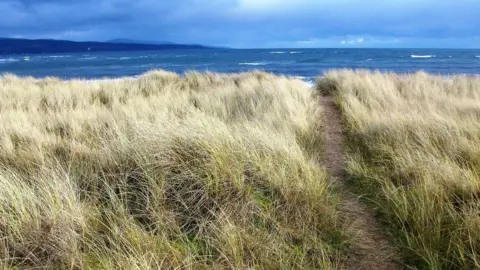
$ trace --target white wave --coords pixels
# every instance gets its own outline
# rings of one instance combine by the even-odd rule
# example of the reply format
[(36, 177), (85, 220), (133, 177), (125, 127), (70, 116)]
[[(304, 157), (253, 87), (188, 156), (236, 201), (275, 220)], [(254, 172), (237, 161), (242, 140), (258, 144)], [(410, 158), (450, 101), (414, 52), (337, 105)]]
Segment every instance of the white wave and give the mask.
[(287, 52), (281, 51), (272, 51), (274, 52), (270, 52), (270, 54), (284, 54)]
[(267, 65), (266, 63), (262, 62), (247, 62), (245, 63), (239, 63), (239, 65), (243, 65), (254, 66), (260, 66)]
[(18, 59), (10, 58), (0, 58), (0, 63), (7, 63), (20, 61)]
[(24, 61), (29, 61), (30, 59), (30, 57), (26, 56), (28, 57), (24, 57)]
[(106, 59), (120, 60), (124, 60), (139, 59), (148, 58), (151, 56), (146, 55), (144, 56), (134, 56), (128, 57), (124, 56), (126, 57), (114, 58), (108, 58)]
[(188, 56), (186, 55), (176, 55), (175, 57), (177, 58), (186, 57)]
[(288, 53), (293, 54), (300, 54), (303, 52), (295, 51), (291, 51)]
[(50, 56), (45, 56), (48, 58), (69, 58), (72, 56), (68, 55), (54, 55)]
[(313, 87), (315, 84), (315, 77), (296, 76), (292, 76), (293, 78), (301, 80), (309, 87)]
[(476, 58), (480, 58), (480, 54), (479, 56), (475, 56)]
[(311, 81), (304, 81), (305, 85), (310, 88), (313, 88), (315, 86), (315, 82)]
[(99, 58), (97, 57), (82, 57), (84, 58), (79, 58), (79, 60), (91, 60)]
[(433, 55), (412, 55), (409, 57), (414, 58), (433, 58), (437, 56)]
[(363, 62), (366, 62), (373, 61), (373, 59), (367, 59)]

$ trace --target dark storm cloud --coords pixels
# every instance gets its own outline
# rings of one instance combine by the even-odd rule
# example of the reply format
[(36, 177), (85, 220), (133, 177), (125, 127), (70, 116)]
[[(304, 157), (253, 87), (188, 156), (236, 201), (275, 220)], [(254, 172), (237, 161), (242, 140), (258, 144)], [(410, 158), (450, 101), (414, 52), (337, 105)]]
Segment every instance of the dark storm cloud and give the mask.
[[(77, 3), (80, 1), (74, 0), (40, 0), (42, 1), (36, 0), (18, 0), (17, 2), (26, 6), (36, 5), (40, 4), (51, 3), (66, 4)], [(82, 1), (85, 2), (90, 2), (93, 0), (85, 0), (87, 1)], [(12, 1), (14, 2), (16, 1)]]
[(128, 13), (128, 9), (114, 6), (105, 1), (64, 1), (53, 1), (55, 0), (42, 1), (24, 0), (12, 1), (8, 1), (0, 4), (0, 8), (9, 16), (4, 16), (0, 17), (0, 34), (11, 32), (14, 35), (40, 35), (54, 31), (62, 32), (83, 29), (99, 24), (106, 23), (121, 23), (132, 19)]
[(0, 36), (47, 37), (83, 40), (103, 40), (120, 37), (150, 40), (168, 40), (180, 42), (238, 46), (242, 47), (303, 46), (408, 46), (412, 44), (443, 46), (479, 46), (480, 0), (425, 0), (421, 1), (405, 0), (386, 1), (374, 0), (365, 1), (355, 0), (222, 0), (205, 1), (200, 0), (168, 1), (142, 0), (2, 0), (0, 4), (0, 9), (4, 15), (0, 17)]

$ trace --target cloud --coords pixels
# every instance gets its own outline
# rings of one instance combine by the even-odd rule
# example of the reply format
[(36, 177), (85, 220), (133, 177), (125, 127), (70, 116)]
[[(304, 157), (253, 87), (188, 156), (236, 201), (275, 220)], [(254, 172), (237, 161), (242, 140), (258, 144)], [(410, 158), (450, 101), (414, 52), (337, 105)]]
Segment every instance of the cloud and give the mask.
[[(334, 36), (326, 38), (311, 38), (309, 39), (296, 41), (296, 47), (340, 47), (379, 47), (383, 47), (402, 46), (404, 43), (404, 38), (399, 37), (379, 36), (373, 36), (368, 35), (364, 36)], [(412, 45), (407, 45), (410, 47)]]
[(343, 45), (348, 44), (361, 44), (365, 42), (365, 39), (363, 37), (359, 37), (359, 38), (347, 40), (343, 40), (339, 43)]
[(0, 16), (0, 36), (11, 36), (69, 38), (79, 40), (105, 40), (113, 38), (127, 38), (155, 40), (169, 40), (177, 42), (196, 43), (242, 47), (300, 46), (304, 47), (325, 46), (413, 46), (430, 41), (436, 46), (441, 45), (469, 47), (480, 47), (480, 41), (474, 37), (480, 36), (480, 17), (477, 13), (480, 8), (480, 0), (425, 0), (421, 1), (407, 0), (295, 0), (186, 0), (180, 1), (134, 0), (0, 0), (0, 9), (5, 16)]

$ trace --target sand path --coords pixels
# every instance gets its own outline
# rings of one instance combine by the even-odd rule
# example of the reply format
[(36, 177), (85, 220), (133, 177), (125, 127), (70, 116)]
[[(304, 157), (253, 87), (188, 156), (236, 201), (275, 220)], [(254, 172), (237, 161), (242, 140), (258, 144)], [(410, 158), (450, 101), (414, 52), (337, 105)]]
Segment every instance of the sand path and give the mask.
[(330, 180), (334, 183), (337, 188), (342, 201), (341, 202), (343, 218), (347, 225), (348, 231), (352, 237), (352, 244), (347, 256), (341, 265), (341, 269), (364, 269), (368, 270), (379, 269), (404, 269), (395, 261), (400, 258), (397, 252), (390, 244), (387, 237), (381, 229), (375, 217), (374, 210), (369, 208), (359, 201), (358, 196), (349, 191), (349, 188), (344, 184), (345, 178), (345, 168), (342, 144), (343, 139), (341, 121), (341, 114), (334, 101), (331, 96), (323, 96), (321, 99), (321, 104), (323, 108), (324, 127), (326, 138), (324, 160)]

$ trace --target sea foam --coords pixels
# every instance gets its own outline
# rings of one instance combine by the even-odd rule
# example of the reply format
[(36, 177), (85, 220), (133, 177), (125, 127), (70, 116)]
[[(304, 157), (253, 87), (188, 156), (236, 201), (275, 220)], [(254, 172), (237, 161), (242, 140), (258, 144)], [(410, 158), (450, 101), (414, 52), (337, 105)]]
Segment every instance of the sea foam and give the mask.
[(243, 65), (254, 66), (260, 66), (267, 65), (266, 63), (262, 62), (246, 62), (244, 63), (239, 63), (239, 65)]
[(52, 55), (50, 56), (46, 56), (46, 58), (55, 58), (53, 59), (60, 58), (69, 58), (72, 56), (70, 55)]
[(18, 59), (10, 58), (0, 58), (0, 63), (7, 63), (20, 61)]
[(414, 58), (433, 58), (436, 56), (434, 55), (412, 55), (409, 57)]

